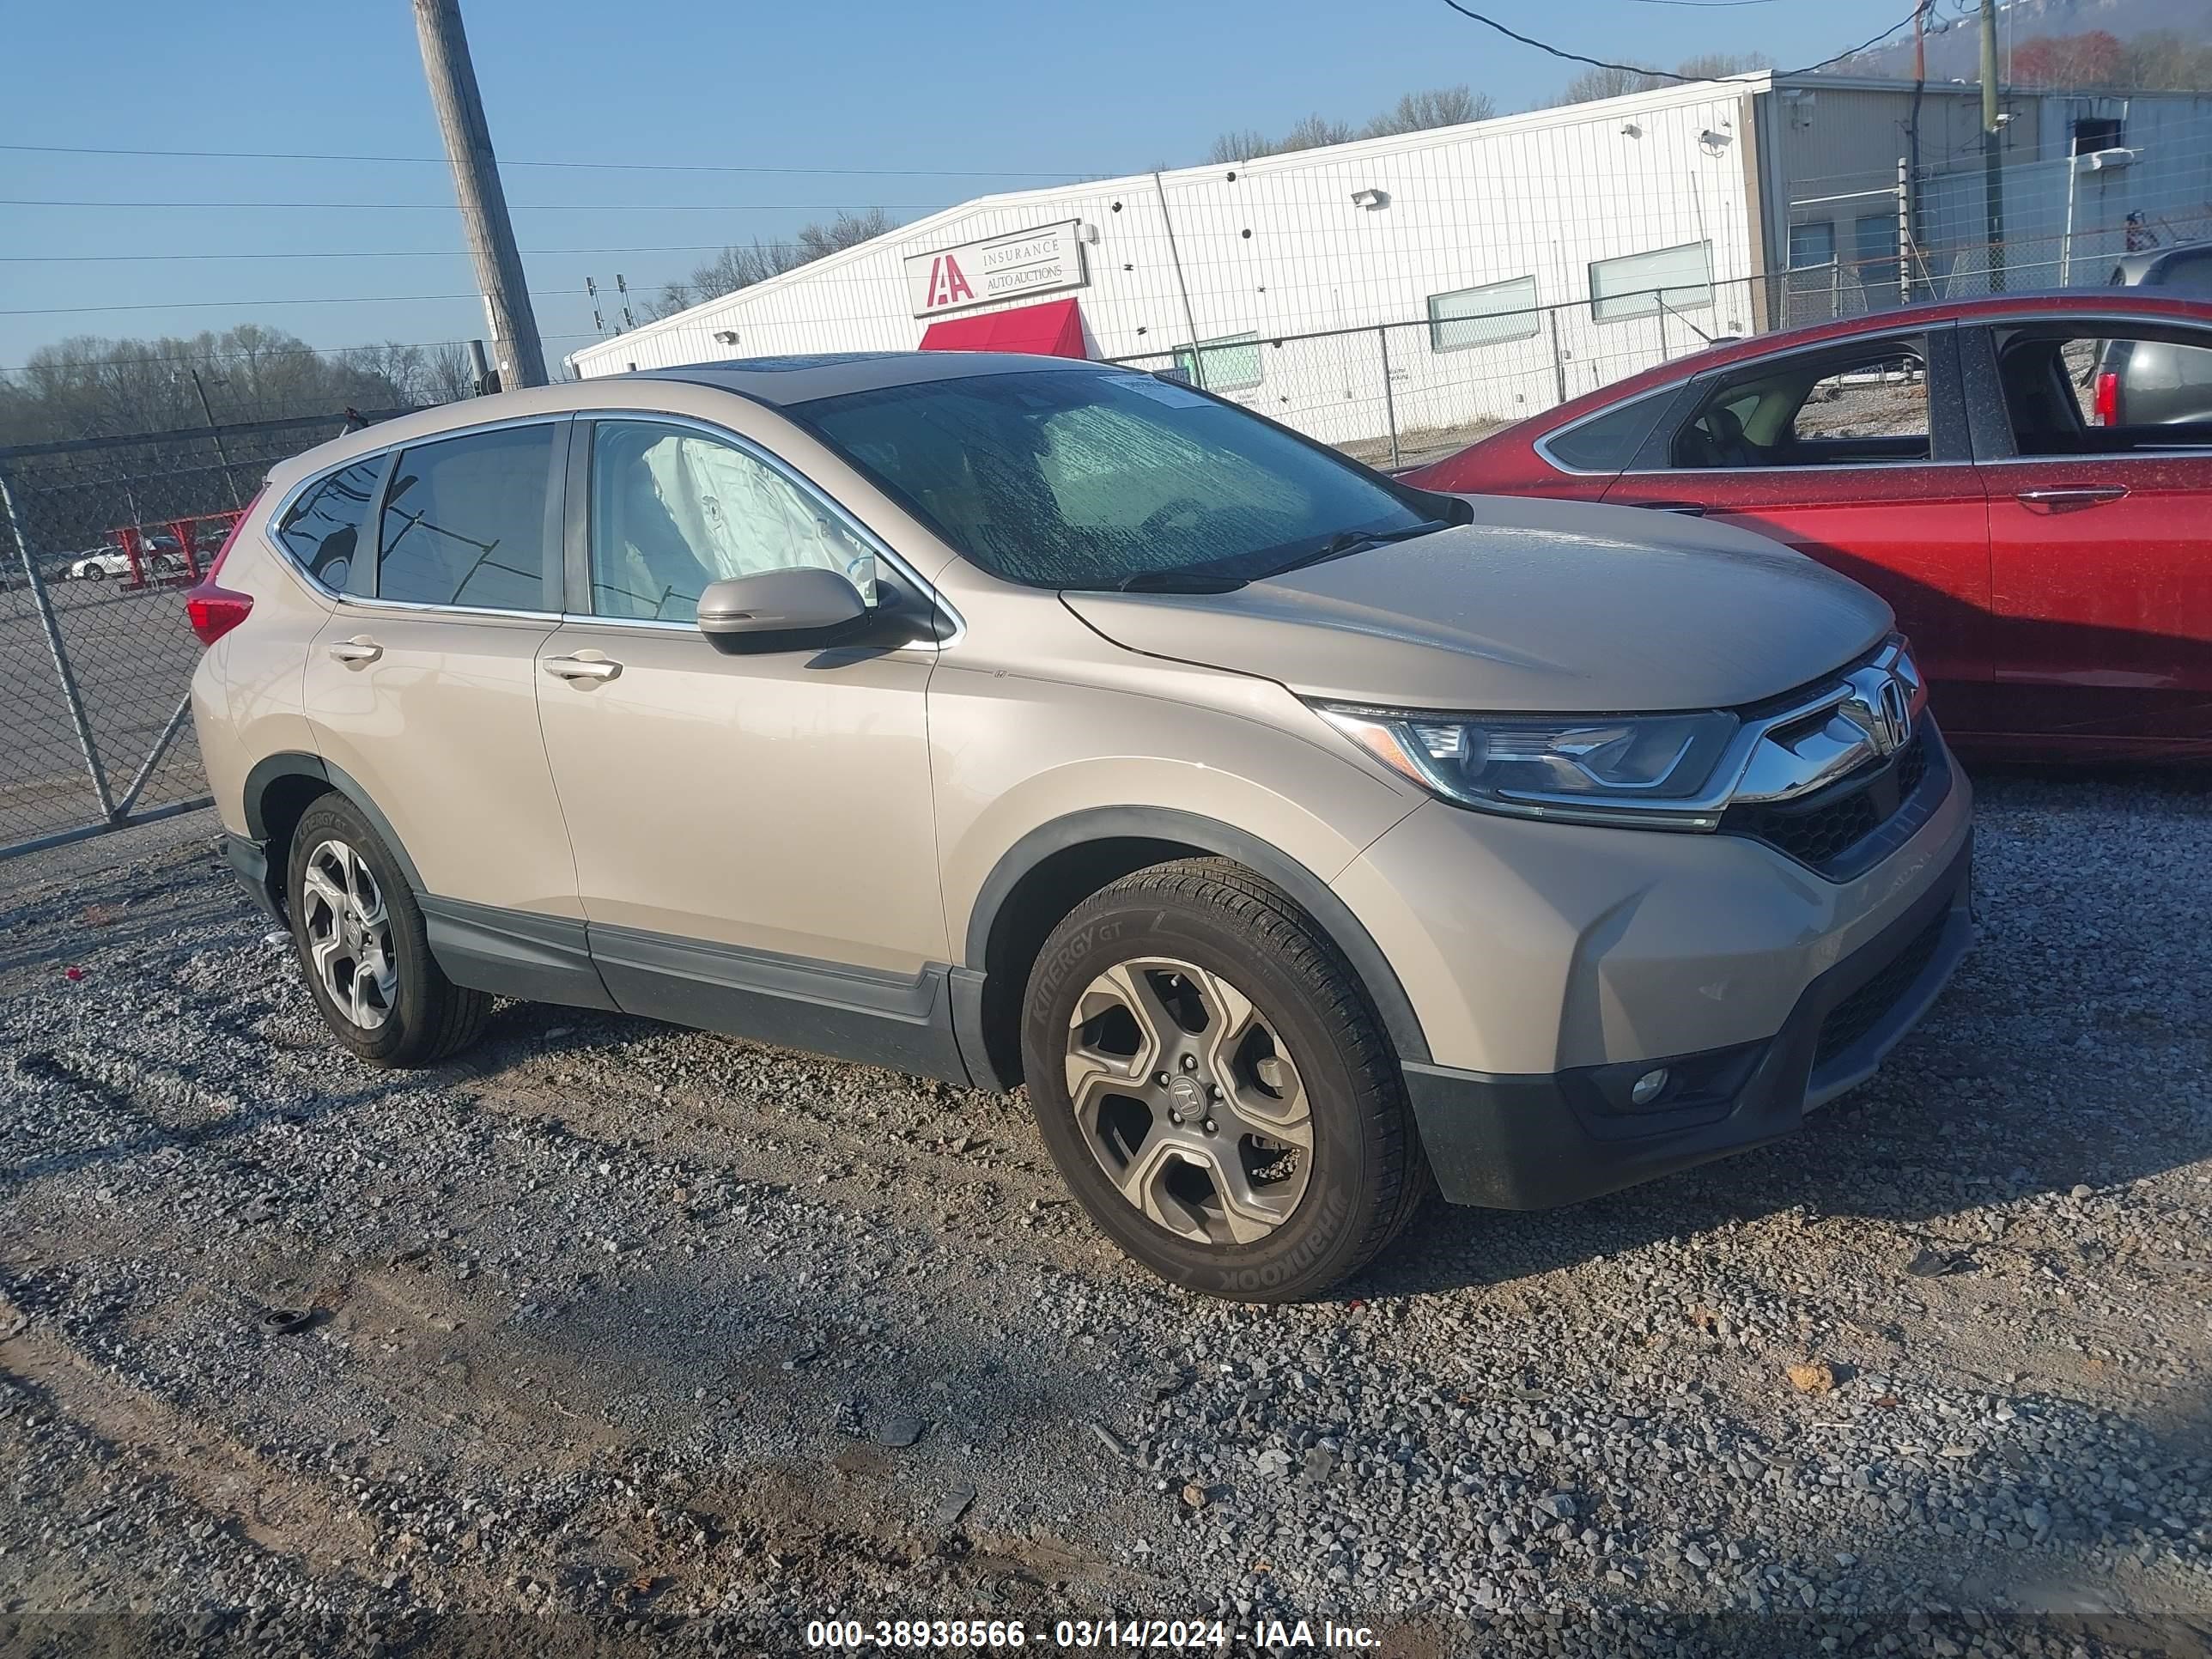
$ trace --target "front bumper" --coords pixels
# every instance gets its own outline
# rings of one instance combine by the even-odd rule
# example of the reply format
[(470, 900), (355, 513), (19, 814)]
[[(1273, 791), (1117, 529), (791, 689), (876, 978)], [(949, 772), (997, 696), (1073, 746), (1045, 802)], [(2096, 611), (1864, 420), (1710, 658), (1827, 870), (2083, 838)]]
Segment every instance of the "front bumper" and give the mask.
[[(1873, 937), (1808, 984), (1772, 1039), (1706, 1054), (1578, 1068), (1545, 1075), (1498, 1075), (1413, 1063), (1403, 1069), (1424, 1144), (1444, 1197), (1457, 1204), (1532, 1210), (1579, 1201), (1775, 1139), (1797, 1128), (1804, 1114), (1865, 1080), (1931, 1005), (1973, 941), (1970, 838), (1936, 878)], [(1671, 1107), (1663, 1096), (1655, 1110), (1637, 1110), (1626, 1102), (1625, 1075), (1663, 1066), (1719, 1079), (1723, 1086)]]

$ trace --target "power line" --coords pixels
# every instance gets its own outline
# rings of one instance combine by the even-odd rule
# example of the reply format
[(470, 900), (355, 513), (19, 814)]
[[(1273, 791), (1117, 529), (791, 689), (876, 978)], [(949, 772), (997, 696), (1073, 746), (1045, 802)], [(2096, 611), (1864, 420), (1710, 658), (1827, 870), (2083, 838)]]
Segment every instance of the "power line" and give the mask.
[[(100, 201), (70, 198), (0, 198), (0, 205), (24, 207), (38, 206), (105, 210), (128, 209), (230, 210), (258, 209), (454, 211), (453, 202), (409, 203), (285, 201)], [(599, 204), (569, 203), (511, 205), (514, 211), (823, 212), (874, 208), (887, 211), (933, 212), (947, 204), (641, 204), (627, 202)]]
[[(284, 298), (245, 301), (160, 301), (49, 307), (0, 309), (0, 316), (27, 316), (88, 313), (201, 308), (255, 307), (279, 306), (369, 303), (411, 303), (479, 300), (482, 296), (476, 293), (390, 296), (343, 296)], [(543, 297), (573, 297), (587, 293), (583, 289), (533, 290), (533, 295)]]
[[(866, 167), (815, 167), (532, 160), (501, 161), (501, 170), (513, 167), (751, 175), (943, 178), (1009, 178), (1070, 180), (1104, 175), (1070, 172), (1045, 173), (1005, 169), (965, 170)], [(292, 152), (240, 152), (188, 149), (161, 149), (0, 143), (0, 151), (9, 152), (173, 159), (226, 159), (402, 164), (446, 165), (444, 157)], [(1726, 3), (1767, 3), (1770, 0), (1725, 0)]]
[[(1443, 0), (1448, 8), (1519, 43), (1561, 59), (1596, 68), (1684, 83), (1711, 80), (1729, 81), (1736, 76), (1704, 76), (1602, 60), (1560, 48), (1518, 32), (1462, 3), (1460, 0)], [(1865, 42), (1814, 64), (1790, 70), (1762, 70), (1758, 73), (1787, 76), (1808, 74), (1855, 56), (1889, 39), (1911, 25), (1915, 18), (1933, 9), (1935, 0), (1920, 0), (1906, 17)]]
[[(58, 255), (0, 255), (0, 263), (76, 263), (207, 261), (258, 259), (356, 259), (389, 258), (466, 258), (465, 250), (453, 248), (412, 250), (365, 250), (349, 252), (252, 251), (245, 252)], [(586, 256), (619, 257), (638, 254), (716, 252), (731, 246), (727, 241), (708, 244), (630, 247), (578, 247), (521, 251), (525, 258)], [(794, 251), (804, 244), (777, 241), (744, 244), (773, 251)]]

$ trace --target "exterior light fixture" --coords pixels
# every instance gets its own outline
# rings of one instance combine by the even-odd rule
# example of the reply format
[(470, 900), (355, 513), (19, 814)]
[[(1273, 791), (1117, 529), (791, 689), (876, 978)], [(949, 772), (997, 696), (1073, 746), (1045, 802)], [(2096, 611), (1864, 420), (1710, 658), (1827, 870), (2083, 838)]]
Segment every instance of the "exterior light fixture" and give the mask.
[(713, 338), (718, 343), (727, 345), (734, 345), (738, 343), (739, 337), (737, 331), (732, 330), (720, 330), (714, 332)]
[(1371, 211), (1385, 207), (1390, 199), (1387, 192), (1378, 189), (1368, 188), (1352, 191), (1351, 199), (1354, 205)]

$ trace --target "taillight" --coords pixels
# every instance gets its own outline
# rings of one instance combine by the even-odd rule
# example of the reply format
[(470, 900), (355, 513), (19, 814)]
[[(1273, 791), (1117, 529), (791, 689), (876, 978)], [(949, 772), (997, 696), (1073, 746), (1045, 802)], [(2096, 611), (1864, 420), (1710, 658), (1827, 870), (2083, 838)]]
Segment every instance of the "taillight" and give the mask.
[(2094, 398), (2094, 423), (2107, 428), (2115, 428), (2121, 424), (2119, 415), (2119, 376), (2116, 371), (2106, 370), (2100, 373), (2096, 378)]
[(258, 501), (258, 495), (235, 520), (203, 579), (185, 593), (185, 607), (191, 628), (204, 646), (210, 646), (247, 618), (253, 603), (250, 595), (219, 586), (217, 579), (222, 566)]

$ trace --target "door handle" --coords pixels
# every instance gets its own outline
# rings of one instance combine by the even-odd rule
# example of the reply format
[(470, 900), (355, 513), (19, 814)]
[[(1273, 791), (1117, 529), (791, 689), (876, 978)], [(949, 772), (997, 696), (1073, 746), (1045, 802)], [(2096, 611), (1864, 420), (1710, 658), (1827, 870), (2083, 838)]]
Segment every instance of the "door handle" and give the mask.
[(1708, 510), (1705, 504), (1695, 501), (1660, 500), (1635, 502), (1631, 505), (1645, 509), (1669, 512), (1686, 516), (1704, 516)]
[(2122, 484), (2102, 484), (2099, 485), (2067, 485), (2033, 489), (2017, 492), (2015, 499), (2024, 504), (2055, 507), (2085, 506), (2119, 500), (2130, 494), (2129, 487)]
[(623, 665), (619, 662), (602, 658), (586, 658), (575, 656), (563, 656), (545, 659), (542, 665), (544, 671), (557, 678), (570, 682), (605, 682), (619, 677)]
[(383, 653), (383, 647), (364, 636), (357, 635), (349, 639), (334, 642), (327, 647), (328, 655), (332, 659), (352, 667), (362, 666), (379, 659)]

